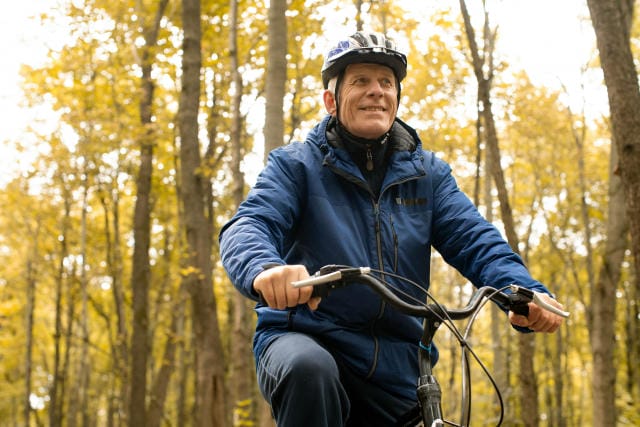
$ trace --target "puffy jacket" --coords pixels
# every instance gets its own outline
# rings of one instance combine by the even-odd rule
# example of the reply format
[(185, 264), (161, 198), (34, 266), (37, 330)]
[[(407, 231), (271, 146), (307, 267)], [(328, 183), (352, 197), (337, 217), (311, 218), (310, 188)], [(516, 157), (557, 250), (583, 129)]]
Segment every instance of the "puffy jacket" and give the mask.
[[(287, 145), (271, 152), (266, 166), (235, 215), (221, 230), (220, 247), (223, 264), (234, 286), (247, 297), (260, 300), (251, 286), (255, 278), (269, 264), (303, 264), (311, 274), (327, 263), (370, 267), (400, 274), (428, 288), (431, 246), (475, 285), (501, 287), (513, 282), (546, 293), (544, 286), (532, 279), (520, 259), (511, 249), (494, 226), (483, 219), (471, 201), (460, 191), (447, 164), (422, 147), (416, 131), (396, 118), (389, 141), (393, 150), (378, 199), (374, 199), (361, 173), (346, 151), (327, 140), (328, 116), (309, 133), (305, 142)], [(313, 335), (327, 346), (341, 362), (363, 377), (391, 392), (407, 398), (415, 398), (415, 385), (418, 374), (417, 345), (421, 335), (421, 319), (399, 313), (364, 285), (354, 285), (332, 291), (313, 312), (305, 305), (285, 310), (272, 309), (258, 303), (254, 351), (257, 360), (263, 350), (273, 338), (289, 331), (297, 331)], [(425, 298), (411, 288), (405, 290), (419, 297)]]

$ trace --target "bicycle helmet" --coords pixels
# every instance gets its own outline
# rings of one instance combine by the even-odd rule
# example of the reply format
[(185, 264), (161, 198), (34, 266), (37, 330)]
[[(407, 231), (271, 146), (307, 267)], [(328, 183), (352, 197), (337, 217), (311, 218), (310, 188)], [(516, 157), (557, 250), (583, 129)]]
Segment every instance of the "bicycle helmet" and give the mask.
[(406, 56), (397, 50), (395, 42), (382, 34), (373, 32), (370, 33), (359, 31), (344, 40), (339, 41), (333, 48), (331, 48), (325, 57), (321, 72), (324, 89), (328, 88), (328, 84), (331, 79), (340, 75), (348, 65), (356, 63), (374, 63), (388, 66), (392, 69), (399, 83), (403, 80), (406, 75), (407, 61)]

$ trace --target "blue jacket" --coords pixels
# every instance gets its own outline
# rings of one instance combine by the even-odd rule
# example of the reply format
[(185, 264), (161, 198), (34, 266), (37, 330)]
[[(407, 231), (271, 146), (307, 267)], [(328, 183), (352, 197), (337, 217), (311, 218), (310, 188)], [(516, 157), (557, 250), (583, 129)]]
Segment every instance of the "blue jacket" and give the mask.
[[(393, 150), (378, 200), (374, 199), (360, 171), (345, 150), (327, 140), (328, 116), (310, 132), (304, 143), (295, 143), (274, 150), (256, 183), (234, 216), (220, 231), (220, 248), (223, 264), (234, 286), (246, 296), (258, 301), (252, 286), (255, 277), (269, 264), (303, 264), (311, 274), (327, 263), (370, 267), (400, 274), (428, 288), (431, 246), (475, 285), (499, 287), (514, 283), (547, 293), (543, 285), (532, 279), (518, 256), (514, 253), (496, 228), (485, 220), (458, 187), (447, 164), (422, 148), (417, 132), (399, 120), (393, 125), (391, 140)], [(354, 285), (332, 291), (313, 312), (305, 304), (288, 310), (277, 310), (258, 304), (254, 351), (257, 360), (270, 340), (288, 331), (299, 331), (315, 336), (329, 348), (340, 361), (367, 380), (401, 396), (414, 399), (418, 372), (417, 345), (421, 335), (421, 319), (405, 315), (390, 307), (364, 285)], [(424, 295), (407, 287), (409, 292), (424, 300)]]

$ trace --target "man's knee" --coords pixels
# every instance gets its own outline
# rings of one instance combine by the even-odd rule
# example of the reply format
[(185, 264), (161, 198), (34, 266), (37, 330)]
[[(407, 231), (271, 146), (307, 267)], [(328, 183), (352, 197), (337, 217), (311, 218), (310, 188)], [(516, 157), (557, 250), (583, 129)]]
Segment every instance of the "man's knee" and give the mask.
[(339, 380), (338, 366), (332, 356), (327, 352), (315, 352), (306, 354), (297, 354), (295, 358), (291, 359), (289, 363), (290, 370), (289, 375), (310, 380), (325, 380), (323, 379)]
[(290, 383), (295, 382), (303, 385), (308, 388), (325, 387), (331, 384), (337, 385), (340, 381), (340, 376), (338, 367), (332, 355), (319, 345), (311, 351), (294, 353), (288, 361), (288, 368), (283, 379)]
[(349, 411), (348, 397), (340, 381), (340, 373), (336, 362), (331, 354), (322, 346), (310, 337), (292, 334), (278, 338), (264, 353), (258, 372), (263, 393), (271, 405), (274, 415), (279, 425), (288, 426), (309, 425), (338, 426), (343, 425)]

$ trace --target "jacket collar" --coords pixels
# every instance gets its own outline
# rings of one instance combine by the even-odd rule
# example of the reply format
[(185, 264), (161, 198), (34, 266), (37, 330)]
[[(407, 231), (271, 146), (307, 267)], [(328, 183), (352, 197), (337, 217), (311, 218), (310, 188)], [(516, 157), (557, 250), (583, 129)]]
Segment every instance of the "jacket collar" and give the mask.
[[(400, 119), (396, 118), (389, 133), (390, 137), (388, 138), (392, 151), (414, 151), (422, 146), (416, 131), (410, 127)], [(344, 148), (339, 140), (335, 135), (336, 131), (330, 128), (335, 127), (335, 122), (330, 115), (327, 115), (315, 130), (321, 130), (322, 134), (317, 136), (322, 138), (334, 148)]]
[[(421, 142), (415, 130), (401, 120), (396, 118), (391, 130), (390, 148), (394, 151), (390, 158), (385, 179), (383, 184), (383, 188), (390, 183), (423, 176), (426, 172), (423, 163), (423, 155)], [(340, 169), (349, 174), (362, 179), (362, 175), (346, 150), (333, 140), (327, 137), (331, 116), (327, 115), (308, 135), (306, 142), (315, 145), (325, 154), (323, 163)]]

